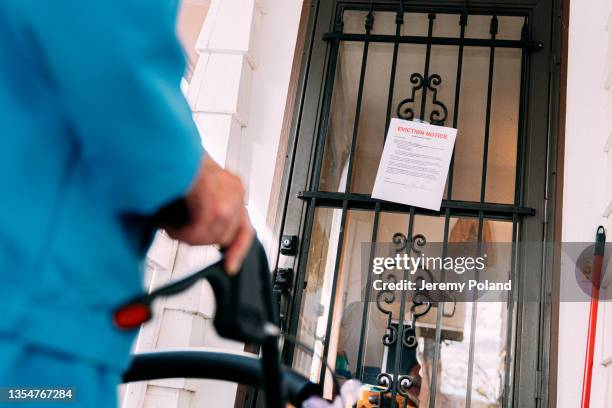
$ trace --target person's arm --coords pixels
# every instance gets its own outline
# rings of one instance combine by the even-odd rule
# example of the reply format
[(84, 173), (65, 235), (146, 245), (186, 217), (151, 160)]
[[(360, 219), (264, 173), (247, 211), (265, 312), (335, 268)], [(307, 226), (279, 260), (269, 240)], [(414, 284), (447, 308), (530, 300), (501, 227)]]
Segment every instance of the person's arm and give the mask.
[(58, 102), (67, 114), (67, 122), (82, 150), (83, 164), (93, 191), (119, 212), (153, 213), (164, 205), (187, 193), (198, 172), (203, 153), (199, 136), (192, 119), (190, 110), (180, 90), (180, 82), (184, 67), (184, 57), (175, 35), (176, 3), (168, 0), (110, 0), (101, 2), (90, 0), (57, 0), (49, 1), (20, 0), (13, 3), (20, 9), (25, 29), (30, 32), (34, 52), (38, 53), (50, 82), (59, 95)]
[(82, 149), (83, 162), (93, 190), (117, 212), (150, 215), (177, 199), (184, 197), (189, 213), (188, 224), (176, 229), (168, 227), (170, 235), (191, 244), (220, 244), (226, 248), (226, 267), (230, 273), (236, 272), (249, 248), (253, 233), (244, 205), (244, 191), (239, 178), (221, 168), (204, 153), (188, 106), (180, 90), (180, 81), (184, 68), (184, 58), (175, 34), (176, 0), (109, 0), (100, 2), (91, 0), (15, 0), (12, 5), (21, 9), (22, 23), (31, 36), (32, 44), (45, 66), (50, 81), (60, 96), (59, 100), (67, 114), (67, 121)]

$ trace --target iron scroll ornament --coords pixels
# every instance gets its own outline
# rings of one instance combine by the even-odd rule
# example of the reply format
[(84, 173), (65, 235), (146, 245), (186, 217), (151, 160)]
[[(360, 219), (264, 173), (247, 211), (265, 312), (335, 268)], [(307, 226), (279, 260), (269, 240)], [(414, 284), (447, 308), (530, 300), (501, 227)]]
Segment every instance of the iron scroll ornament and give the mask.
[[(416, 320), (428, 313), (432, 306), (431, 297), (427, 291), (417, 291), (413, 297), (410, 309), (411, 319), (410, 324), (402, 331), (401, 346), (412, 349), (416, 347), (418, 343), (416, 335)], [(418, 379), (414, 378), (410, 375), (402, 375), (395, 379), (390, 373), (382, 372), (376, 378), (377, 385), (382, 388), (379, 392), (379, 402), (387, 394), (394, 391), (412, 401), (412, 397), (408, 394), (408, 390), (415, 386), (420, 386)], [(387, 326), (381, 340), (385, 347), (392, 347), (398, 340), (398, 328), (392, 324), (392, 317), (393, 311), (385, 307), (393, 303), (396, 298), (395, 292), (390, 290), (381, 290), (376, 297), (376, 305), (379, 311), (386, 315)], [(410, 245), (411, 250), (417, 254), (421, 253), (427, 242), (426, 237), (420, 234), (415, 235), (410, 242), (403, 233), (395, 233), (392, 240), (396, 253), (402, 252)], [(393, 274), (382, 275), (383, 281), (396, 283), (397, 279)], [(426, 278), (433, 279), (429, 271), (426, 271)], [(426, 280), (422, 276), (417, 279)]]
[[(410, 309), (411, 313), (411, 322), (408, 330), (403, 330), (403, 335), (401, 340), (404, 346), (411, 348), (416, 347), (417, 341), (415, 334), (409, 334), (416, 328), (416, 319), (428, 313), (432, 306), (431, 298), (428, 292), (424, 290), (415, 291)], [(398, 334), (398, 330), (392, 323), (392, 317), (393, 311), (385, 307), (392, 304), (396, 299), (395, 291), (385, 289), (378, 292), (376, 298), (376, 305), (379, 311), (387, 316), (387, 325), (385, 333), (382, 338), (383, 345), (388, 347), (393, 345), (397, 340)], [(421, 253), (427, 242), (426, 237), (420, 234), (416, 234), (410, 242), (411, 250), (417, 254)], [(409, 243), (405, 235), (401, 233), (395, 233), (392, 240), (394, 244), (396, 253), (400, 253), (406, 249)], [(393, 283), (397, 283), (397, 279), (394, 274), (381, 275), (383, 282)], [(425, 270), (426, 276), (433, 282), (433, 277), (429, 271)], [(418, 277), (418, 281), (426, 279), (422, 277)], [(419, 281), (417, 287), (421, 286)]]
[[(410, 97), (402, 100), (398, 105), (397, 110), (397, 115), (399, 119), (412, 120), (416, 117), (412, 106), (415, 102), (417, 91), (421, 90), (426, 86), (432, 93), (432, 103), (434, 106), (429, 116), (430, 123), (436, 125), (443, 125), (448, 116), (448, 109), (442, 102), (437, 99), (438, 88), (442, 83), (441, 75), (435, 74), (425, 77), (419, 73), (413, 73), (410, 77), (410, 82), (412, 86)], [(424, 117), (423, 111), (420, 116)]]

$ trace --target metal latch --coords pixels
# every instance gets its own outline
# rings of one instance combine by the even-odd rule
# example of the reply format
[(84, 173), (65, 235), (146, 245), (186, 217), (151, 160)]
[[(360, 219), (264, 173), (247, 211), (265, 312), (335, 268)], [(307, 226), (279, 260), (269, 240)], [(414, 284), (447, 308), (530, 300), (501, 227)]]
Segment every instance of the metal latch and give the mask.
[(280, 249), (280, 253), (284, 255), (293, 256), (297, 255), (297, 249), (298, 237), (295, 235), (283, 235), (281, 239)]

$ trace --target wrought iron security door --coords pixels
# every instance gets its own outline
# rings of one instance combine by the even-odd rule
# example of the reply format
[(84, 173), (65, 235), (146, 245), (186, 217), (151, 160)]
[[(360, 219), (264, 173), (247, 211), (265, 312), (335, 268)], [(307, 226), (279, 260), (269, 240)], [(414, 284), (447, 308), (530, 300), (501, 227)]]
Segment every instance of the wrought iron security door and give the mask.
[[(294, 287), (283, 307), (284, 329), (312, 347), (322, 358), (314, 358), (286, 344), (284, 359), (324, 386), (327, 398), (337, 391), (321, 360), (334, 367), (340, 374), (377, 387), (370, 396), (372, 406), (534, 406), (542, 400), (537, 388), (547, 361), (546, 351), (531, 339), (542, 338), (543, 310), (516, 302), (523, 290), (542, 290), (545, 285), (544, 267), (541, 276), (522, 276), (522, 258), (514, 258), (507, 266), (508, 275), (520, 282), (513, 301), (491, 305), (468, 303), (450, 308), (424, 298), (408, 300), (404, 296), (381, 292), (376, 297), (363, 289), (358, 262), (362, 242), (396, 242), (398, 251), (418, 252), (429, 242), (513, 242), (544, 239), (542, 232), (544, 194), (547, 176), (546, 151), (549, 142), (546, 127), (550, 112), (546, 111), (549, 79), (534, 81), (534, 76), (548, 73), (545, 45), (537, 40), (550, 39), (550, 22), (542, 23), (552, 10), (536, 3), (484, 2), (424, 2), (332, 1), (317, 3), (309, 63), (304, 72), (303, 108), (298, 118), (284, 234), (299, 236), (299, 254), (280, 257), (279, 266), (295, 268)], [(369, 195), (391, 117), (455, 127), (459, 132), (440, 213), (373, 199)], [(543, 262), (537, 253), (529, 262)]]

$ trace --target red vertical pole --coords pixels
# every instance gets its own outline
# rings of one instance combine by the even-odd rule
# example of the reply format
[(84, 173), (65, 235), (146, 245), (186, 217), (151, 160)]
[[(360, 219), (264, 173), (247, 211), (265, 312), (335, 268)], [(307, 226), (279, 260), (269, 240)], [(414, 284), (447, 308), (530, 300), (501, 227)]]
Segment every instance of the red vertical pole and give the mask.
[(592, 283), (592, 289), (589, 315), (589, 319), (583, 380), (582, 393), (581, 408), (589, 408), (590, 401), (592, 374), (597, 324), (599, 293), (606, 236), (603, 226), (599, 226), (597, 230), (593, 264)]

